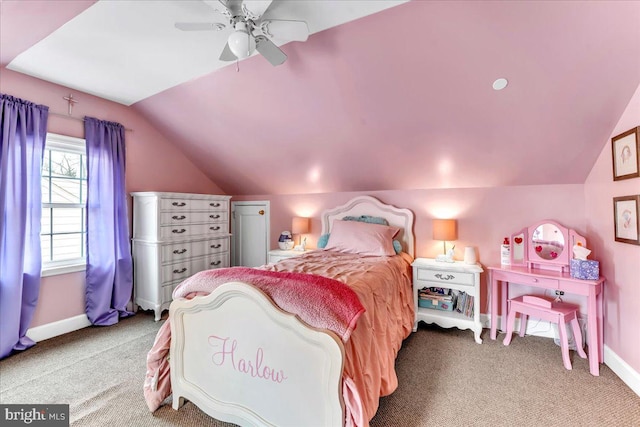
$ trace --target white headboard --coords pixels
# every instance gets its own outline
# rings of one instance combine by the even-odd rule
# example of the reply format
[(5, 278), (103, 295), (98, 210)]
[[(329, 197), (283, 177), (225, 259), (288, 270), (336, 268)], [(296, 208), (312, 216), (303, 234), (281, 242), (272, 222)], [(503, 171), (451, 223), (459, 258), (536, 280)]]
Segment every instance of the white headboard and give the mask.
[(414, 214), (408, 209), (402, 208), (398, 208), (392, 205), (384, 204), (374, 197), (368, 196), (359, 196), (342, 205), (335, 208), (324, 211), (321, 216), (322, 226), (322, 234), (330, 233), (331, 227), (335, 219), (339, 220), (346, 216), (356, 216), (367, 215), (385, 218), (391, 226), (401, 228), (395, 239), (402, 243), (404, 251), (415, 258), (415, 238), (413, 229), (414, 219)]

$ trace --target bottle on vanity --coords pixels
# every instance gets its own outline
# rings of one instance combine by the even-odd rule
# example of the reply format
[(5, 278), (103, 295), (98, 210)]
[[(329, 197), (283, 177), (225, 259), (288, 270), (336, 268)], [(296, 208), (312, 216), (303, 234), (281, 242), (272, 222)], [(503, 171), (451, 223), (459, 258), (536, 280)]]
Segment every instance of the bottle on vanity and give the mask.
[(503, 243), (500, 248), (501, 264), (502, 265), (510, 265), (510, 249), (509, 238), (505, 236)]

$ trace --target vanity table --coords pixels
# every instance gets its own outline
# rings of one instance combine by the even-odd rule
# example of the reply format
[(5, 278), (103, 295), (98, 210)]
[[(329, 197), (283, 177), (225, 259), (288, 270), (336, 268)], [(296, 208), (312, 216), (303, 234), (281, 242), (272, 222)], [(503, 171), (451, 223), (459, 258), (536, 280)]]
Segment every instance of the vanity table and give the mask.
[[(603, 362), (603, 290), (605, 278), (601, 276), (597, 279), (587, 280), (572, 278), (569, 271), (569, 267), (572, 249), (575, 244), (586, 247), (586, 239), (578, 234), (574, 230), (568, 229), (553, 221), (542, 221), (511, 235), (511, 265), (497, 265), (488, 267), (488, 278), (491, 295), (491, 327), (490, 338), (495, 340), (497, 336), (498, 299), (501, 305), (501, 330), (506, 330), (507, 308), (510, 284), (519, 284), (539, 288), (542, 294), (546, 289), (583, 296), (587, 298), (587, 334), (589, 345), (589, 363), (591, 375), (599, 376), (599, 364)], [(502, 287), (498, 291), (500, 281)]]

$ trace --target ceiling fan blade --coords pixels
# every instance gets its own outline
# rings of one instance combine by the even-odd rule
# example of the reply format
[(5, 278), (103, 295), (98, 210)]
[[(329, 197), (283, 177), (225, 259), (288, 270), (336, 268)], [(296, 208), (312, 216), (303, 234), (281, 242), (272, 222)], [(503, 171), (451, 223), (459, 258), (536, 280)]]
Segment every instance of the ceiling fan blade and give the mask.
[(281, 50), (272, 42), (264, 36), (257, 36), (256, 39), (256, 50), (270, 62), (274, 66), (280, 65), (286, 61), (287, 57), (285, 53)]
[(306, 21), (282, 20), (265, 20), (260, 22), (259, 27), (261, 33), (270, 38), (276, 39), (279, 41), (299, 41), (303, 42), (308, 39), (309, 31)]
[[(237, 16), (242, 14), (242, 0), (217, 0), (226, 10), (228, 10), (232, 17)], [(215, 2), (205, 0), (205, 2), (214, 8), (214, 9), (219, 10)]]
[(228, 42), (227, 42), (219, 58), (222, 61), (236, 61), (237, 57), (234, 55), (230, 49)]
[(175, 22), (175, 27), (183, 31), (219, 31), (225, 28), (225, 25), (220, 23), (193, 22)]
[(273, 0), (244, 0), (242, 6), (242, 10), (247, 18), (255, 21), (262, 16), (263, 16), (271, 4)]

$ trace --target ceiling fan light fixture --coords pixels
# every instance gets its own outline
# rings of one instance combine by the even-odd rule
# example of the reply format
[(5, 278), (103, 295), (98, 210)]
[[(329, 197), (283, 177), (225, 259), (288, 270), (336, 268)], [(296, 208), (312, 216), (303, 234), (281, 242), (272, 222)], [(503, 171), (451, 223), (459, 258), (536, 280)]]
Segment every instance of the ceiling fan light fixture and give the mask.
[(228, 41), (229, 48), (234, 55), (239, 59), (243, 59), (251, 55), (255, 51), (256, 45), (254, 37), (249, 34), (246, 24), (242, 22), (237, 22), (235, 28), (236, 30), (229, 36)]
[(498, 91), (503, 89), (507, 87), (508, 83), (508, 80), (505, 78), (499, 78), (494, 81), (492, 86), (494, 90)]

